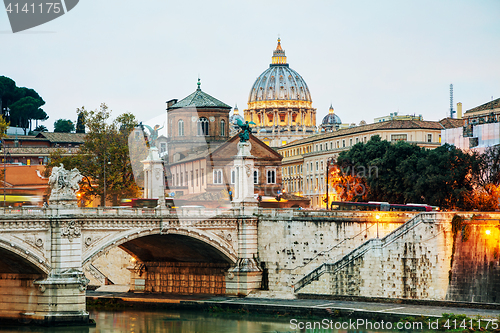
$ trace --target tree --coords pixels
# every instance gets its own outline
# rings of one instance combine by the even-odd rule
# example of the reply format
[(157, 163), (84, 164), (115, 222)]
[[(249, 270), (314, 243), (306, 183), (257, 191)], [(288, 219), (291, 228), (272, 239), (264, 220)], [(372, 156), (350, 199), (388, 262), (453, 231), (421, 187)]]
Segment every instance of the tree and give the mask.
[[(82, 112), (78, 113), (78, 115), (76, 129), (76, 133), (85, 133), (85, 121), (84, 114), (85, 113)], [(85, 109), (83, 108), (82, 108), (83, 110)]]
[[(59, 156), (51, 156), (50, 161), (46, 170), (46, 174), (50, 174), (51, 168), (62, 162), (66, 168), (77, 167), (84, 177), (81, 186), (82, 200), (91, 201), (96, 197), (100, 198), (102, 207), (104, 203), (104, 186), (106, 186), (106, 199), (111, 199), (113, 205), (118, 205), (119, 198), (138, 197), (140, 190), (135, 182), (130, 160), (128, 146), (128, 136), (137, 124), (135, 116), (129, 113), (122, 114), (110, 124), (107, 124), (111, 116), (111, 112), (103, 102), (98, 110), (88, 111), (83, 108), (76, 111), (84, 116), (87, 131), (85, 140), (76, 157), (66, 158)], [(106, 184), (103, 183), (106, 178)]]
[(13, 80), (4, 76), (0, 76), (0, 109), (5, 118), (6, 116), (4, 109), (10, 109), (10, 113), (7, 120), (10, 121), (10, 125), (23, 128), (26, 135), (27, 130), (32, 128), (32, 120), (36, 120), (36, 126), (38, 126), (38, 120), (44, 121), (48, 119), (48, 116), (41, 107), (46, 103), (35, 90), (23, 87), (17, 87)]
[(38, 126), (33, 130), (36, 132), (48, 132), (48, 130), (44, 125), (40, 125)]
[(75, 130), (75, 127), (72, 121), (67, 119), (59, 119), (55, 122), (54, 123), (54, 132), (61, 133), (69, 133)]
[[(500, 157), (492, 150), (487, 156), (472, 152), (464, 152), (456, 147), (445, 144), (433, 150), (426, 149), (402, 141), (392, 144), (377, 137), (373, 137), (366, 144), (358, 143), (349, 150), (340, 154), (337, 161), (337, 167), (340, 171), (331, 178), (336, 179), (336, 184), (331, 184), (343, 198), (358, 201), (382, 201), (405, 204), (410, 203), (423, 203), (439, 207), (443, 209), (485, 209), (490, 210), (498, 208), (499, 184), (493, 181), (498, 178)], [(352, 192), (353, 184), (361, 184), (366, 190), (362, 196), (358, 191)], [(372, 167), (376, 167), (376, 172), (368, 172)]]

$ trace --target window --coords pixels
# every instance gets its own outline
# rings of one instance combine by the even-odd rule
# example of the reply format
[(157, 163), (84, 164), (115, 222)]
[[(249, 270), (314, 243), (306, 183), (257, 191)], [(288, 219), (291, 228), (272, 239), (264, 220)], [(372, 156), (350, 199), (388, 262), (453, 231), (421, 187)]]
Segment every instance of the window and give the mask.
[(316, 171), (320, 170), (319, 169), (319, 163), (320, 162), (316, 161)]
[(172, 177), (172, 185), (175, 186), (176, 186), (176, 174), (173, 174)]
[(183, 120), (179, 120), (178, 123), (178, 135), (180, 136), (184, 136), (184, 122)]
[(352, 142), (353, 142), (352, 138), (348, 139), (350, 140), (349, 146), (352, 146)]
[(231, 170), (231, 184), (235, 184), (235, 179), (236, 173), (235, 175), (235, 170)]
[(323, 161), (321, 161), (321, 170), (323, 170), (323, 165), (324, 167)]
[(355, 140), (356, 144), (359, 143), (359, 138), (356, 138)]
[(365, 144), (367, 141), (367, 137), (365, 136), (363, 140)]
[(270, 184), (275, 184), (276, 182), (276, 171), (274, 170), (267, 170), (267, 183)]
[(346, 145), (346, 141), (344, 140), (342, 140), (342, 147), (345, 147)]
[(216, 184), (222, 184), (223, 180), (222, 174), (222, 170), (218, 169), (213, 171), (213, 183)]
[(253, 180), (254, 184), (258, 184), (259, 183), (258, 180), (259, 176), (258, 178), (259, 173), (258, 170), (254, 170), (253, 175)]
[(204, 185), (204, 177), (205, 173), (204, 175), (204, 170), (202, 167), (201, 172), (201, 185)]
[(391, 140), (392, 142), (399, 141), (407, 141), (407, 134), (393, 134), (395, 135), (391, 135)]
[(324, 150), (323, 149), (323, 144), (320, 144), (320, 151)]
[(184, 186), (184, 181), (183, 174), (181, 171), (180, 176), (180, 184), (178, 185), (183, 186)]
[(334, 149), (333, 148), (333, 142), (330, 142), (330, 150)]
[(209, 129), (208, 131), (209, 123), (209, 122), (207, 118), (201, 117), (203, 118), (199, 118), (197, 124), (197, 135), (200, 136), (208, 136), (209, 134)]
[(197, 168), (196, 170), (196, 186), (200, 185), (199, 184), (199, 173)]
[(427, 142), (432, 142), (432, 134), (428, 134), (427, 137)]
[(161, 143), (160, 144), (160, 153), (165, 153), (166, 151), (166, 144), (167, 143), (163, 142)]
[(221, 120), (220, 123), (220, 134), (221, 136), (225, 136), (225, 120)]
[(191, 187), (194, 187), (194, 175), (193, 171), (190, 171), (191, 179)]
[(340, 141), (337, 141), (336, 143), (336, 147), (339, 148), (340, 146)]

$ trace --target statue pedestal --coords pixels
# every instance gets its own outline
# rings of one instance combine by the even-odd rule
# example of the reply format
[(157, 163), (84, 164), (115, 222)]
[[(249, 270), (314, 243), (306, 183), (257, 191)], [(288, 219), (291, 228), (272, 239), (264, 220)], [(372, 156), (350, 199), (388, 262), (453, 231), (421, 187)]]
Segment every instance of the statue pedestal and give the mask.
[[(239, 221), (238, 243), (239, 253), (239, 257), (235, 266), (230, 268), (226, 274), (226, 295), (247, 296), (252, 290), (259, 289), (261, 284), (262, 272), (258, 264), (255, 259), (257, 255), (257, 232), (258, 220), (253, 218), (244, 218)], [(234, 210), (239, 210), (240, 215), (251, 216), (258, 212), (258, 202), (254, 196), (254, 158), (251, 154), (251, 145), (249, 141), (238, 143), (238, 153), (234, 159), (235, 181), (234, 194), (232, 204)]]
[(251, 155), (251, 145), (249, 141), (238, 143), (238, 153), (234, 159), (235, 179), (234, 193), (233, 198), (232, 205), (234, 209), (238, 209), (242, 215), (252, 215), (257, 212), (258, 206), (258, 202), (254, 196), (254, 179), (253, 175), (254, 171), (254, 156)]
[(140, 162), (143, 163), (144, 177), (144, 193), (143, 198), (150, 198), (159, 199), (158, 203), (160, 207), (165, 207), (164, 180), (164, 175), (163, 162), (159, 156), (157, 147), (150, 147), (148, 155), (146, 159)]

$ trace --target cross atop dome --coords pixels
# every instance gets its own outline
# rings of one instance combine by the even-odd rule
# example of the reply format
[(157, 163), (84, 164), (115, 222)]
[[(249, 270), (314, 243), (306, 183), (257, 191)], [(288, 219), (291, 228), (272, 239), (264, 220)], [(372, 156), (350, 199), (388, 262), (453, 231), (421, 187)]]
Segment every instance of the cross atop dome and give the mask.
[(283, 65), (287, 64), (286, 56), (285, 55), (285, 51), (282, 49), (280, 41), (281, 41), (279, 37), (278, 39), (278, 43), (276, 48), (274, 52), (273, 53), (272, 61), (272, 65)]
[(334, 114), (334, 109), (331, 103), (329, 110), (329, 114)]

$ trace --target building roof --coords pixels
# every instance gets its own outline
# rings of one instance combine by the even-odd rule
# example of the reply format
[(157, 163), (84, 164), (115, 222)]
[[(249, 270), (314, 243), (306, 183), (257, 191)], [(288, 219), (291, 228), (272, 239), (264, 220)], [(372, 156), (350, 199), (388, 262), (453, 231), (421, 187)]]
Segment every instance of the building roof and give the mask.
[(500, 108), (500, 98), (499, 98), (489, 102), (476, 107), (466, 111), (466, 113), (470, 113), (475, 112), (487, 110), (498, 108)]
[(216, 108), (231, 109), (232, 107), (209, 95), (201, 90), (201, 83), (198, 78), (198, 87), (196, 91), (191, 94), (168, 108), (169, 109), (175, 109), (188, 107), (205, 108)]
[(85, 140), (86, 133), (61, 133), (45, 132), (41, 132), (35, 137), (39, 138), (43, 138), (47, 139), (52, 143), (69, 143), (82, 144)]
[(324, 139), (339, 137), (346, 135), (366, 132), (376, 130), (406, 129), (426, 129), (439, 130), (447, 128), (448, 123), (453, 123), (453, 121), (445, 121), (442, 125), (441, 121), (406, 120), (392, 120), (390, 121), (373, 123), (371, 124), (357, 126), (345, 129), (342, 129), (332, 132), (314, 135), (304, 139), (293, 141), (279, 149), (282, 149), (306, 143), (313, 142)]
[(464, 120), (462, 119), (451, 118), (447, 117), (439, 121), (445, 129), (448, 129), (462, 127), (464, 126)]
[(7, 165), (6, 168), (5, 180), (8, 187), (14, 187), (16, 188), (23, 187), (27, 188), (32, 187), (44, 187), (48, 186), (48, 178), (43, 177), (43, 173), (46, 167), (42, 165), (21, 166), (15, 165)]

